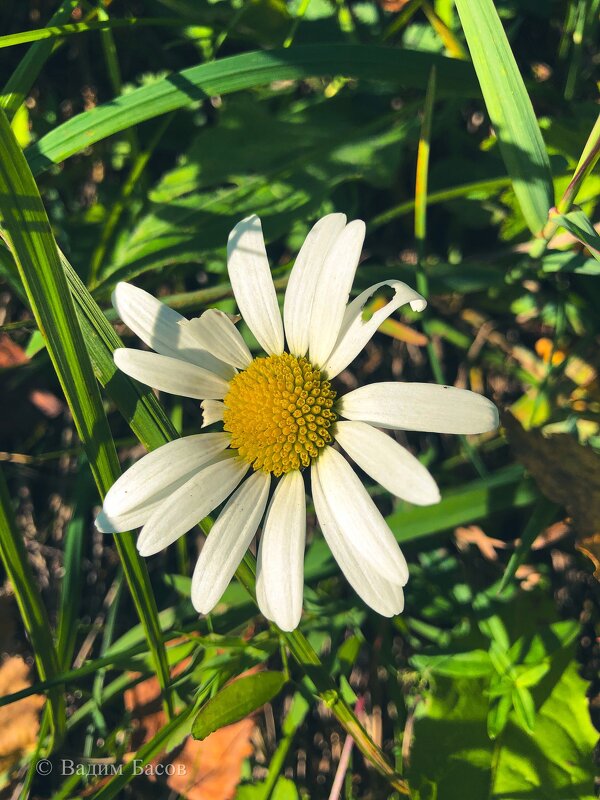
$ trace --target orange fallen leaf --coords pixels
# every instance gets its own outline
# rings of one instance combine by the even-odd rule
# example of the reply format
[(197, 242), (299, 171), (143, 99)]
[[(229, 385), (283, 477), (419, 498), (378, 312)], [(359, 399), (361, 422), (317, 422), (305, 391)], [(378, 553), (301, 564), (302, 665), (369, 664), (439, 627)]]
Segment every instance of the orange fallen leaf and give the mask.
[(8, 334), (0, 334), (0, 368), (5, 368), (17, 366), (27, 363), (29, 359), (24, 350), (9, 337)]
[[(152, 765), (173, 764), (173, 774), (164, 777), (170, 789), (189, 800), (232, 800), (241, 779), (241, 770), (243, 762), (253, 751), (251, 739), (256, 724), (251, 717), (217, 731), (200, 742), (188, 736), (182, 746), (171, 754), (159, 756), (152, 761)], [(166, 718), (160, 702), (160, 691), (157, 679), (153, 677), (142, 682), (125, 692), (124, 701), (138, 727), (133, 740), (136, 749), (153, 737), (166, 723)], [(189, 662), (188, 658), (179, 664), (174, 674), (181, 672)], [(159, 779), (154, 775), (148, 774), (148, 779), (155, 782)]]
[[(44, 704), (44, 697), (40, 695), (33, 695), (0, 708), (0, 772), (7, 770), (13, 765), (17, 763), (25, 753), (34, 749), (39, 729), (39, 713)], [(31, 686), (29, 675), (30, 669), (21, 656), (13, 656), (7, 658), (0, 666), (0, 696), (12, 693)]]

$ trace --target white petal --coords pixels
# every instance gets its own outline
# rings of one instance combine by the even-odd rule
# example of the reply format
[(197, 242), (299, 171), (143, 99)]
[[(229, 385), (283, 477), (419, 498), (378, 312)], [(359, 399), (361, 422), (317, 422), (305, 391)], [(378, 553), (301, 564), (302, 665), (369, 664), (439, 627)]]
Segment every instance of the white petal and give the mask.
[(494, 430), (498, 425), (498, 411), (490, 400), (474, 392), (453, 387), (422, 383), (383, 382), (361, 387), (343, 396), (339, 404), (339, 413), (348, 419), (364, 421), (385, 428), (457, 434), (474, 434)]
[(307, 236), (297, 257), (289, 278), (284, 301), (284, 316), (285, 332), (289, 351), (296, 356), (304, 356), (307, 352), (309, 344), (309, 328), (314, 300), (326, 256), (334, 242), (346, 225), (346, 215), (337, 213), (325, 216), (316, 223)]
[[(395, 280), (388, 280), (376, 284), (364, 291), (353, 301), (347, 306), (338, 338), (332, 353), (324, 366), (325, 373), (330, 377), (334, 377), (350, 364), (372, 337), (381, 324), (397, 309), (408, 302), (414, 311), (423, 311), (427, 304), (422, 296), (403, 282)], [(395, 290), (394, 297), (383, 307), (375, 312), (367, 322), (362, 317), (364, 307), (370, 298), (383, 286), (389, 286)]]
[(336, 422), (335, 431), (335, 438), (356, 464), (382, 486), (394, 495), (417, 505), (429, 505), (439, 502), (440, 494), (437, 485), (428, 470), (406, 449), (388, 435), (366, 423), (354, 421)]
[(301, 471), (293, 471), (286, 474), (279, 482), (268, 509), (259, 546), (257, 561), (257, 597), (262, 613), (285, 631), (294, 630), (299, 623), (302, 611), (304, 550), (306, 526), (306, 508), (304, 482)]
[(167, 547), (183, 534), (189, 530), (229, 496), (240, 482), (250, 465), (233, 454), (203, 468), (174, 492), (154, 512), (144, 526), (138, 538), (137, 545), (140, 554), (144, 556), (152, 555)]
[(332, 553), (349, 583), (366, 604), (383, 616), (390, 617), (400, 613), (404, 607), (404, 597), (401, 583), (388, 581), (368, 562), (356, 551), (345, 536), (328, 504), (327, 497), (321, 485), (315, 463), (311, 470), (311, 479), (312, 495), (320, 527)]
[(246, 550), (250, 544), (262, 519), (269, 493), (270, 475), (259, 470), (249, 477), (235, 492), (229, 500), (213, 526), (200, 554), (193, 575), (191, 594), (194, 607), (199, 613), (208, 614), (218, 602), (230, 581)]
[(255, 214), (239, 222), (229, 235), (227, 250), (229, 275), (233, 291), (242, 316), (257, 340), (266, 352), (272, 355), (282, 353), (284, 345), (283, 327), (264, 242), (260, 220)]
[(321, 270), (312, 308), (309, 330), (309, 345), (310, 361), (317, 366), (324, 366), (337, 340), (360, 256), (365, 234), (365, 224), (360, 220), (355, 220), (347, 225), (337, 238), (327, 254)]
[(326, 447), (315, 462), (313, 473), (317, 474), (329, 508), (344, 536), (356, 552), (378, 572), (389, 581), (404, 585), (408, 579), (408, 565), (390, 529), (356, 474), (343, 456), (331, 447)]
[(190, 363), (151, 352), (125, 348), (114, 350), (113, 358), (117, 367), (131, 377), (151, 387), (171, 394), (198, 399), (222, 399), (229, 390), (228, 382), (214, 373)]
[(227, 314), (217, 309), (209, 309), (203, 313), (201, 317), (187, 320), (181, 324), (184, 329), (190, 329), (203, 344), (206, 350), (222, 361), (240, 369), (245, 369), (252, 362), (252, 356), (240, 333)]
[(96, 527), (103, 532), (116, 532), (128, 530), (145, 523), (158, 503), (168, 497), (197, 471), (225, 450), (229, 446), (230, 437), (225, 433), (208, 433), (184, 437), (168, 443), (147, 454), (129, 468), (111, 487), (104, 500), (102, 512), (96, 521)]
[(223, 420), (223, 415), (225, 407), (223, 402), (219, 400), (204, 400), (201, 402), (202, 414), (202, 428), (206, 427), (216, 422)]
[(112, 295), (112, 303), (123, 322), (146, 344), (159, 354), (183, 360), (214, 372), (226, 379), (230, 379), (235, 373), (228, 364), (223, 363), (212, 355), (191, 329), (185, 327), (188, 320), (153, 296), (143, 290), (125, 282), (119, 282)]

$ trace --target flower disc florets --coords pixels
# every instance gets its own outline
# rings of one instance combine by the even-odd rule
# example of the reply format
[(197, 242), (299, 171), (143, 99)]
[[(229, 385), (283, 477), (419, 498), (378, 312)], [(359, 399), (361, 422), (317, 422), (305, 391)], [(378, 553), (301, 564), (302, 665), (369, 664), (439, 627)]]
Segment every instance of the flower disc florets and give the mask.
[(257, 470), (271, 472), (276, 476), (309, 466), (324, 447), (332, 442), (331, 428), (337, 417), (333, 409), (336, 394), (330, 384), (306, 358), (285, 354), (255, 359), (248, 368), (235, 376), (230, 383), (230, 389), (224, 399), (224, 429), (231, 433), (231, 446)]

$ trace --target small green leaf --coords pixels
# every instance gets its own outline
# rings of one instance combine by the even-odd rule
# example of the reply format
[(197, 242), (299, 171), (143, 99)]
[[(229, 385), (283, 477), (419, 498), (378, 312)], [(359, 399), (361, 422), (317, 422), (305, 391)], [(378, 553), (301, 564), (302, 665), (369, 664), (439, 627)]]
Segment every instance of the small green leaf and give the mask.
[(282, 672), (266, 671), (239, 678), (222, 689), (201, 708), (194, 721), (192, 728), (192, 735), (197, 739), (203, 739), (215, 731), (223, 727), (234, 723), (244, 718), (274, 698), (281, 690), (286, 682), (286, 677)]
[(512, 703), (519, 721), (529, 732), (533, 732), (535, 724), (535, 704), (532, 696), (528, 689), (515, 683), (512, 694)]
[(552, 221), (564, 228), (577, 238), (581, 243), (585, 245), (596, 260), (600, 261), (600, 238), (586, 214), (581, 209), (576, 209), (565, 215), (556, 215), (552, 216)]
[(471, 678), (488, 676), (492, 670), (492, 665), (489, 654), (483, 650), (474, 650), (469, 652), (439, 655), (415, 655), (410, 660), (412, 665), (420, 671), (429, 670), (435, 674), (443, 675), (449, 677), (466, 677)]
[(491, 705), (487, 718), (487, 729), (490, 739), (496, 739), (504, 728), (507, 722), (509, 713), (512, 707), (511, 694), (505, 694), (500, 697), (498, 702)]
[(519, 674), (515, 682), (517, 686), (526, 687), (532, 687), (538, 684), (545, 675), (546, 675), (550, 668), (550, 664), (546, 662), (525, 669)]

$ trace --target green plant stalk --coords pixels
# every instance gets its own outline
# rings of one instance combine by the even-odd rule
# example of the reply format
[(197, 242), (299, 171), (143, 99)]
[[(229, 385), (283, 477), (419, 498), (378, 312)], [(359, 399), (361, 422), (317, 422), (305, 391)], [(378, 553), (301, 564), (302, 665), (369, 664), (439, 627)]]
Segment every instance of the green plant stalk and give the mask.
[[(104, 495), (120, 474), (118, 459), (96, 382), (52, 231), (37, 186), (4, 112), (0, 110), (0, 213), (8, 244), (13, 254), (36, 321), (46, 341), (47, 348), (84, 447), (100, 494)], [(137, 552), (132, 533), (116, 535), (115, 540), (137, 611), (144, 626), (155, 658), (158, 677), (169, 714), (172, 709), (167, 658), (161, 641), (158, 614), (146, 565)]]
[[(571, 180), (556, 207), (555, 215), (565, 215), (570, 211), (585, 180), (595, 167), (600, 157), (600, 113), (589, 136)], [(550, 241), (560, 225), (552, 219), (553, 213), (544, 227), (541, 237), (533, 242), (530, 251), (530, 257), (540, 259), (545, 252)]]
[[(0, 469), (0, 556), (13, 589), (23, 622), (31, 643), (39, 676), (43, 680), (55, 678), (59, 670), (59, 662), (47, 613), (29, 565), (28, 556), (14, 517), (11, 501), (3, 472)], [(48, 700), (50, 708), (50, 718), (53, 740), (50, 746), (59, 744), (64, 737), (66, 722), (66, 709), (62, 690), (58, 688), (48, 693)]]

